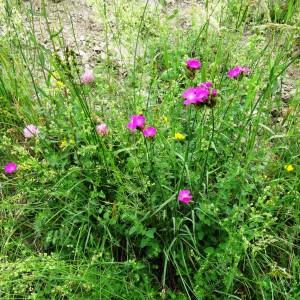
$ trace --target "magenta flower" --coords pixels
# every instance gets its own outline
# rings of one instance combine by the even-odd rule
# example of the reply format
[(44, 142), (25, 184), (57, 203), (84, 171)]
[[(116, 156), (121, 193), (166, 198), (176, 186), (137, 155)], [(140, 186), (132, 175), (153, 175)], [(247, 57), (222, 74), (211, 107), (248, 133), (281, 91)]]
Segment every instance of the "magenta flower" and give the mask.
[(201, 83), (200, 82), (199, 87), (205, 89), (210, 89), (212, 87), (212, 83), (209, 81)]
[(87, 85), (91, 83), (95, 80), (95, 77), (92, 70), (86, 70), (81, 77), (81, 81), (82, 83)]
[(244, 74), (246, 75), (250, 73), (250, 69), (247, 67), (237, 66), (233, 68), (228, 71), (228, 76), (231, 78), (236, 78), (240, 76), (238, 75)]
[(213, 97), (217, 96), (218, 92), (217, 89), (213, 89), (211, 92), (211, 94)]
[(248, 75), (250, 72), (250, 68), (246, 67), (242, 67), (242, 70), (243, 74)]
[(130, 121), (127, 125), (127, 128), (131, 131), (133, 132), (137, 130), (138, 129), (142, 131), (145, 125), (146, 120), (144, 116), (142, 115), (133, 115), (132, 117), (131, 115)]
[(178, 199), (181, 203), (182, 202), (186, 204), (189, 204), (190, 200), (191, 201), (193, 197), (191, 194), (190, 190), (180, 190), (178, 195)]
[(157, 132), (156, 128), (152, 127), (148, 127), (144, 129), (143, 132), (144, 137), (151, 139), (152, 138), (157, 134)]
[(31, 138), (37, 136), (38, 136), (40, 131), (39, 130), (35, 125), (31, 124), (29, 125), (28, 125), (24, 128), (23, 133), (24, 137), (27, 138)]
[(136, 124), (135, 126), (134, 122), (130, 121), (127, 125), (127, 127), (131, 132), (135, 132), (137, 129)]
[(201, 68), (201, 61), (195, 58), (190, 58), (192, 59), (188, 59), (186, 62), (186, 65), (188, 69), (192, 70), (196, 70)]
[(102, 124), (98, 124), (96, 127), (96, 132), (99, 134), (97, 135), (104, 136), (108, 135), (108, 130), (109, 132), (108, 126), (104, 123), (100, 123)]
[(183, 104), (187, 106), (188, 105), (193, 104), (198, 106), (199, 105), (206, 105), (210, 107), (213, 107), (216, 103), (215, 99), (213, 99), (217, 96), (218, 92), (216, 89), (212, 89), (212, 83), (208, 81), (206, 82), (201, 83), (196, 87), (191, 87), (186, 90), (182, 95), (182, 97), (186, 99), (185, 100)]
[(6, 166), (5, 164), (4, 171), (5, 173), (10, 174), (11, 174), (17, 171), (17, 164), (13, 162), (9, 162)]
[(207, 101), (209, 97), (209, 90), (205, 88), (197, 87), (191, 87), (193, 88), (188, 88), (182, 95), (183, 98), (185, 98), (184, 105), (197, 104), (203, 103)]

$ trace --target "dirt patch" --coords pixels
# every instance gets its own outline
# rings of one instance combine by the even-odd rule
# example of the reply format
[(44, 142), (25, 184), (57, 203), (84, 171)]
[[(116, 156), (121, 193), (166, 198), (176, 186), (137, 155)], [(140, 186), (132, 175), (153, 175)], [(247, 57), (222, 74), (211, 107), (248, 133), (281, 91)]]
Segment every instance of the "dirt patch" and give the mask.
[[(65, 45), (61, 46), (58, 46), (58, 52), (63, 52), (66, 47), (75, 51), (81, 64), (86, 67), (94, 67), (96, 64), (98, 59), (103, 55), (105, 50), (104, 33), (101, 27), (96, 21), (96, 16), (91, 5), (84, 0), (66, 0), (58, 3), (47, 0), (46, 11), (48, 23), (51, 30), (52, 34), (58, 33), (62, 34)], [(42, 14), (41, 8), (31, 6), (30, 3), (26, 3), (25, 7), (31, 18), (26, 16), (27, 26), (33, 21), (35, 34), (39, 42), (47, 48), (53, 50), (51, 44), (50, 35), (48, 35), (46, 18)]]
[[(79, 60), (84, 67), (94, 68), (98, 61), (104, 60), (106, 56), (106, 41), (105, 31), (99, 20), (99, 16), (91, 4), (93, 1), (83, 0), (63, 0), (58, 2), (51, 0), (46, 1), (46, 9), (49, 26), (52, 32), (61, 32), (66, 46), (77, 54)], [(170, 22), (174, 28), (181, 28), (185, 29), (195, 24), (200, 26), (205, 22), (207, 15), (203, 1), (188, 0), (184, 1), (167, 0), (163, 1), (153, 0), (149, 0), (148, 5), (148, 14), (150, 10), (171, 16)], [(32, 17), (36, 35), (39, 42), (46, 47), (52, 50), (50, 37), (47, 31), (47, 25), (45, 19), (41, 12), (40, 5), (31, 6), (27, 1), (25, 5), (27, 14), (29, 12)], [(118, 53), (113, 45), (113, 39), (110, 32), (108, 32), (108, 39), (114, 58), (119, 65), (123, 65), (124, 57)], [(213, 28), (218, 30), (218, 24), (216, 20), (210, 16), (210, 23)], [(122, 51), (130, 56), (131, 51), (126, 46)], [(140, 6), (145, 6), (146, 2), (144, 0), (140, 0)], [(66, 49), (58, 49), (58, 52), (62, 52)], [(26, 17), (27, 23), (30, 22), (30, 18)], [(114, 28), (114, 23), (110, 25)]]

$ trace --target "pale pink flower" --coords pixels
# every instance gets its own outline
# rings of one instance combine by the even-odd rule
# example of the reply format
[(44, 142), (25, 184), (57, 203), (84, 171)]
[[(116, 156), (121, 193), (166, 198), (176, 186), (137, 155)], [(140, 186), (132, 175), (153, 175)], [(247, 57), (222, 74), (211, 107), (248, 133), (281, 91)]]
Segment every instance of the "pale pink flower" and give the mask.
[(96, 127), (96, 131), (99, 135), (104, 136), (108, 135), (109, 130), (107, 125), (104, 123), (100, 123), (102, 124), (98, 124)]
[(95, 79), (95, 77), (92, 70), (86, 70), (81, 77), (81, 82), (84, 84), (88, 84), (92, 83)]
[(27, 138), (31, 138), (39, 135), (39, 127), (38, 129), (35, 125), (31, 124), (29, 125), (28, 125), (24, 128), (23, 133), (24, 137)]

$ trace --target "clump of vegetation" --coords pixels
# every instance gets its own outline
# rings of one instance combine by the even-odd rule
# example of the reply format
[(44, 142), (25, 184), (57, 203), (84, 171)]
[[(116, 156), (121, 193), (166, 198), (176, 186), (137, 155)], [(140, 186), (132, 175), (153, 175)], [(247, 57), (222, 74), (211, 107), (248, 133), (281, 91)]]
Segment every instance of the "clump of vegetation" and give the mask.
[[(0, 154), (1, 160), (0, 217), (0, 296), (4, 299), (295, 299), (300, 298), (299, 219), (299, 176), (300, 172), (299, 141), (299, 53), (296, 44), (299, 31), (299, 5), (295, 1), (264, 8), (268, 14), (267, 20), (250, 5), (233, 0), (219, 2), (207, 1), (202, 7), (203, 20), (195, 20), (183, 6), (182, 11), (170, 8), (166, 0), (159, 3), (118, 0), (109, 5), (106, 1), (92, 1), (103, 28), (105, 57), (94, 67), (81, 65), (76, 56), (76, 50), (66, 47), (62, 32), (51, 30), (44, 0), (40, 11), (16, 2), (2, 1), (0, 8), (0, 101)], [(36, 14), (45, 21), (50, 44), (46, 47), (35, 34), (33, 18)], [(179, 24), (183, 13), (185, 18), (191, 18), (191, 24), (173, 29), (175, 23)]]

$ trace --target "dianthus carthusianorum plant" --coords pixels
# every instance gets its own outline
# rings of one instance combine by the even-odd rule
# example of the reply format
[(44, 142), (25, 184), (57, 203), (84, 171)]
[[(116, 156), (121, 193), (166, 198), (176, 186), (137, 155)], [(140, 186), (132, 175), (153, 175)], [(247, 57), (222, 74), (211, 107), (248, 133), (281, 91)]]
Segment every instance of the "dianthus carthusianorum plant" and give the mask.
[[(76, 42), (75, 20), (61, 20), (57, 13), (55, 26), (51, 22), (48, 9), (50, 4), (42, 0), (39, 9), (32, 3), (0, 0), (0, 7), (0, 234), (0, 299), (300, 299), (299, 218), (300, 189), (299, 126), (299, 4), (295, 1), (240, 1), (205, 1), (199, 4), (175, 4), (171, 1), (95, 0), (89, 2), (96, 14), (103, 42), (101, 52), (94, 63), (82, 64), (78, 42), (73, 48), (66, 44), (64, 26), (69, 22)], [(43, 23), (45, 42), (37, 32), (36, 25)], [(66, 1), (56, 5), (64, 11)]]

